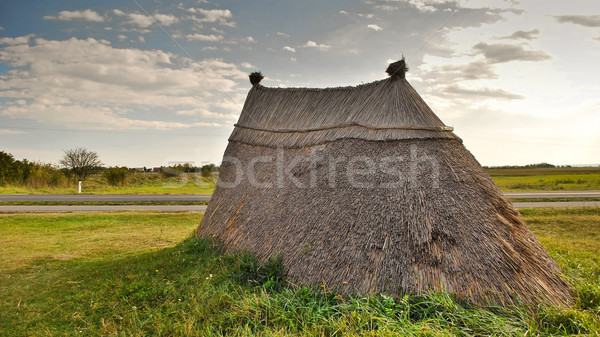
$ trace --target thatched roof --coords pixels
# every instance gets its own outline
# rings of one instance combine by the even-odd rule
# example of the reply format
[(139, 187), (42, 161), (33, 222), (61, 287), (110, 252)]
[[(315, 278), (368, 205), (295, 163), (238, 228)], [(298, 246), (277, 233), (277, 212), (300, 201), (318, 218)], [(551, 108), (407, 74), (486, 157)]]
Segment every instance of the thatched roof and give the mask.
[(249, 92), (238, 122), (229, 140), (235, 142), (274, 147), (301, 147), (334, 141), (338, 139), (349, 138), (381, 141), (386, 140), (429, 138), (458, 138), (452, 132), (453, 128), (446, 126), (433, 112), (411, 85), (404, 78), (390, 77), (387, 79), (359, 86), (319, 89), (297, 88), (268, 88), (256, 83)]
[(520, 215), (458, 138), (442, 123), (397, 70), (406, 68), (400, 63), (391, 69), (391, 78), (355, 87), (326, 89), (295, 89), (266, 88), (256, 82), (251, 90), (226, 150), (217, 188), (197, 231), (197, 235), (214, 235), (221, 239), (226, 250), (250, 250), (264, 260), (281, 252), (288, 277), (293, 283), (325, 285), (329, 288), (346, 293), (385, 292), (394, 295), (444, 290), (482, 304), (489, 300), (499, 303), (514, 303), (516, 298), (528, 303), (545, 302), (568, 303), (572, 300), (568, 285), (560, 276), (560, 269), (527, 228)]

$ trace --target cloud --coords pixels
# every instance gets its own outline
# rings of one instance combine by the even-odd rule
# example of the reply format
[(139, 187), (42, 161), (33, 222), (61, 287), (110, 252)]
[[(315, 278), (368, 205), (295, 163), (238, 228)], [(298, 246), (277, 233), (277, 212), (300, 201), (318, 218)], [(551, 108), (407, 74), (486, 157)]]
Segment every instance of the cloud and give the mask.
[(434, 5), (449, 2), (445, 0), (399, 0), (399, 1), (408, 3), (410, 5), (418, 10), (423, 13), (431, 13), (437, 11), (437, 9)]
[(248, 36), (246, 39), (247, 42), (251, 43), (255, 43), (256, 41), (252, 36)]
[(21, 134), (25, 133), (23, 131), (7, 129), (0, 129), (0, 135), (12, 135)]
[(246, 62), (242, 62), (244, 63), (241, 63), (241, 65), (243, 68), (250, 69), (256, 68), (255, 66), (250, 63)]
[(212, 9), (194, 8), (190, 8), (186, 10), (191, 13), (198, 14), (202, 15), (204, 17), (192, 17), (193, 20), (199, 23), (217, 23), (221, 25), (235, 27), (235, 22), (231, 20), (233, 16), (232, 12), (228, 9)]
[(4, 28), (0, 26), (0, 31), (4, 30)]
[(30, 38), (34, 36), (33, 34), (29, 34), (29, 35), (11, 38), (11, 37), (0, 38), (0, 45), (6, 44), (7, 45), (17, 45), (26, 44), (29, 42)]
[[(39, 122), (69, 128), (94, 129), (175, 129), (195, 126), (220, 124), (219, 116), (227, 116), (240, 110), (236, 104), (244, 101), (239, 97), (238, 80), (247, 79), (247, 74), (234, 65), (219, 59), (205, 59), (197, 61), (160, 50), (144, 50), (132, 48), (115, 48), (107, 41), (90, 38), (86, 39), (72, 39), (61, 41), (20, 37), (0, 49), (0, 61), (13, 69), (0, 78), (0, 115), (35, 120)], [(178, 121), (169, 120), (169, 116), (175, 116), (176, 110), (203, 109), (210, 112), (215, 120), (209, 121), (198, 120)], [(152, 110), (161, 111), (160, 117), (143, 113)], [(230, 102), (233, 97), (239, 100), (225, 107), (222, 102)]]
[(535, 51), (525, 50), (521, 45), (499, 44), (488, 44), (481, 42), (472, 47), (473, 49), (484, 55), (489, 62), (494, 63), (501, 63), (513, 61), (543, 61), (551, 58), (550, 55), (543, 51)]
[(364, 18), (371, 19), (375, 17), (376, 16), (372, 13), (365, 14), (361, 13), (358, 13), (358, 16)]
[(126, 13), (115, 8), (114, 13), (121, 16), (125, 16), (129, 18), (129, 20), (127, 23), (138, 26), (139, 27), (144, 28), (148, 27), (154, 23), (154, 20), (150, 17), (143, 14), (137, 13)]
[(541, 32), (537, 29), (533, 29), (535, 30), (527, 31), (523, 31), (519, 30), (508, 36), (497, 37), (499, 38), (497, 39), (521, 39), (532, 40), (537, 38), (537, 36), (535, 36)]
[(560, 16), (553, 16), (557, 21), (561, 23), (571, 23), (583, 26), (590, 27), (600, 27), (600, 15), (562, 15)]
[(178, 22), (180, 20), (175, 16), (171, 14), (165, 14), (157, 13), (150, 16), (144, 14), (138, 13), (126, 13), (118, 9), (112, 10), (116, 15), (128, 17), (129, 19), (128, 23), (136, 26), (142, 28), (146, 28), (150, 26), (155, 22), (163, 26), (169, 26)]
[(384, 29), (383, 28), (376, 24), (369, 24), (368, 26), (367, 24), (367, 28), (372, 29), (376, 31), (380, 31)]
[(524, 96), (516, 94), (500, 89), (483, 88), (475, 89), (469, 89), (465, 88), (455, 85), (450, 85), (444, 89), (444, 93), (472, 96), (491, 98), (508, 100), (521, 99), (525, 98)]
[(296, 52), (296, 49), (290, 46), (285, 46), (284, 45), (283, 50), (288, 51), (294, 53)]
[(212, 35), (206, 35), (198, 33), (194, 33), (196, 34), (190, 34), (185, 36), (185, 38), (189, 41), (202, 41), (213, 42), (222, 41), (224, 36), (211, 34)]
[(331, 46), (324, 44), (319, 44), (311, 40), (310, 40), (303, 46), (307, 48), (312, 48), (324, 51), (328, 50)]
[(448, 79), (448, 81), (468, 80), (491, 79), (497, 79), (498, 75), (493, 70), (493, 66), (485, 61), (476, 61), (463, 65), (447, 65), (434, 68), (430, 73), (438, 79), (442, 76)]
[(59, 12), (58, 16), (44, 16), (43, 18), (47, 20), (59, 20), (64, 21), (81, 20), (93, 22), (104, 22), (105, 18), (94, 11), (90, 9), (84, 9), (86, 10), (67, 11), (63, 11)]
[(290, 34), (285, 33), (281, 32), (276, 32), (276, 35), (284, 37), (290, 37)]
[(169, 26), (178, 22), (180, 22), (178, 18), (171, 14), (154, 14), (153, 16), (155, 20), (159, 22), (162, 26)]

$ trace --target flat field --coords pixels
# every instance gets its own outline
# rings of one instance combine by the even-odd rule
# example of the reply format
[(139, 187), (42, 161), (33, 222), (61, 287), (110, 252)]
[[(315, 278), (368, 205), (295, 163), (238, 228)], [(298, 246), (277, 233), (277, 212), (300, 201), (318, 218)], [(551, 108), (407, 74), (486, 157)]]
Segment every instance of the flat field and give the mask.
[(600, 190), (600, 167), (567, 167), (563, 168), (547, 168), (525, 169), (486, 169), (496, 184), (504, 191), (549, 191), (572, 190)]
[[(128, 176), (126, 183), (122, 185), (113, 186), (107, 183), (106, 179), (100, 174), (93, 175), (83, 182), (82, 187), (82, 193), (89, 194), (211, 194), (214, 190), (217, 177), (213, 178), (207, 178), (203, 177), (198, 173), (181, 173), (180, 175), (172, 177), (166, 177), (159, 173), (133, 173)], [(64, 187), (41, 186), (0, 186), (0, 194), (77, 194), (77, 184), (71, 181), (68, 186)]]
[(222, 254), (214, 240), (190, 237), (201, 217), (201, 213), (154, 213), (148, 212), (52, 214), (43, 215), (27, 214), (0, 215), (0, 336), (97, 336), (101, 335), (136, 336), (225, 336), (393, 336), (404, 335), (427, 336), (549, 335), (600, 334), (600, 208), (577, 209), (526, 209), (522, 212), (532, 231), (561, 266), (566, 278), (573, 287), (576, 302), (569, 308), (540, 306), (536, 308), (477, 307), (455, 300), (447, 293), (396, 298), (378, 294), (365, 297), (349, 297), (329, 292), (326, 287), (300, 287), (286, 283), (278, 259), (260, 265), (250, 254)]

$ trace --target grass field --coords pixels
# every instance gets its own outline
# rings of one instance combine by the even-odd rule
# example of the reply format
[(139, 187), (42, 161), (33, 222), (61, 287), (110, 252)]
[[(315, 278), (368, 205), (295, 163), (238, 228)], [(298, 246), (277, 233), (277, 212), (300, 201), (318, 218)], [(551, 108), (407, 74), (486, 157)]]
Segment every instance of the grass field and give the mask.
[[(127, 183), (123, 186), (113, 186), (109, 185), (104, 177), (100, 174), (93, 175), (82, 183), (82, 193), (91, 194), (212, 194), (214, 189), (216, 180), (211, 178), (204, 178), (195, 173), (182, 173), (178, 176), (172, 177), (166, 177), (158, 173), (133, 173), (128, 178)], [(72, 182), (70, 187), (59, 188), (49, 187), (13, 186), (0, 186), (0, 194), (73, 194), (77, 193), (77, 184)]]
[[(600, 190), (600, 167), (584, 167), (582, 168), (503, 169), (487, 169), (495, 183), (504, 191), (567, 190)], [(203, 178), (194, 173), (182, 174), (176, 177), (166, 178), (158, 173), (134, 173), (129, 176), (126, 186), (112, 186), (108, 185), (105, 178), (100, 174), (96, 174), (84, 182), (82, 192), (89, 194), (213, 194), (216, 178)], [(0, 194), (72, 194), (77, 193), (76, 183), (72, 183), (71, 187), (63, 188), (16, 186), (0, 186)]]
[(504, 191), (530, 191), (545, 190), (549, 191), (558, 190), (600, 190), (600, 167), (572, 167), (570, 168), (548, 168), (526, 169), (487, 169), (487, 171), (498, 186)]
[(575, 290), (576, 302), (572, 308), (539, 307), (530, 312), (524, 308), (475, 307), (454, 301), (448, 294), (394, 298), (381, 295), (354, 298), (331, 293), (324, 287), (306, 288), (287, 284), (281, 277), (281, 266), (277, 260), (261, 265), (248, 254), (223, 255), (211, 240), (188, 238), (202, 215), (198, 213), (162, 213), (134, 212), (94, 214), (0, 215), (0, 336), (53, 336), (57, 335), (90, 336), (106, 335), (133, 336), (225, 336), (346, 336), (351, 335), (376, 336), (420, 335), (424, 336), (551, 335), (587, 334), (598, 335), (600, 328), (600, 210), (592, 208), (579, 209), (530, 209), (522, 211), (532, 230), (557, 261)]

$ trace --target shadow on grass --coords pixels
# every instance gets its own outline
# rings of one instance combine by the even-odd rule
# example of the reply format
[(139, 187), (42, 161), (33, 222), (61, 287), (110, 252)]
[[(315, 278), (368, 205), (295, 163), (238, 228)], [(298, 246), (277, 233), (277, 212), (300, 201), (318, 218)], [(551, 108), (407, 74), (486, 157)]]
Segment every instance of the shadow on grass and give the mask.
[(0, 327), (0, 335), (106, 335), (113, 334), (139, 336), (154, 335), (220, 336), (225, 335), (358, 335), (362, 334), (385, 335), (435, 335), (442, 334), (465, 335), (522, 335), (528, 332), (543, 335), (585, 333), (599, 327), (588, 314), (573, 309), (539, 308), (533, 313), (523, 308), (477, 307), (455, 301), (447, 293), (395, 298), (381, 294), (364, 297), (349, 297), (325, 291), (318, 287), (297, 287), (285, 283), (281, 256), (261, 264), (249, 253), (222, 254), (217, 241), (204, 238), (190, 238), (174, 247), (90, 261), (66, 260), (39, 260), (35, 267), (17, 271), (3, 281)]

